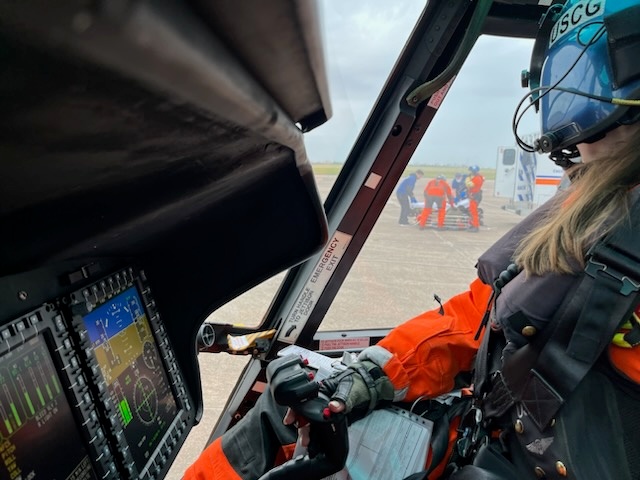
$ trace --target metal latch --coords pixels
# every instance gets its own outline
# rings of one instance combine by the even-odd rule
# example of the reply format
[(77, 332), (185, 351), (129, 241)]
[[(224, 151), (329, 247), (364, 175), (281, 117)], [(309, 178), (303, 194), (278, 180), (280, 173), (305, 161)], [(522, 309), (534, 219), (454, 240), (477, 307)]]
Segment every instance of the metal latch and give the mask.
[(586, 273), (595, 279), (599, 271), (622, 283), (620, 290), (620, 294), (627, 296), (632, 293), (640, 291), (640, 282), (635, 281), (627, 275), (624, 275), (605, 264), (598, 262), (592, 258), (587, 262), (585, 269)]

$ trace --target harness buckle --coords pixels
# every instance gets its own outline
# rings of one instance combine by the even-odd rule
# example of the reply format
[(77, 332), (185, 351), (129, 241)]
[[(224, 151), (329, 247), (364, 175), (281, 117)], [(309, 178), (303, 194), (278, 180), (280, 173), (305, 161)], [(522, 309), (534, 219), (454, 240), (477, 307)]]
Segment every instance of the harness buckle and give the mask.
[(481, 409), (474, 406), (464, 415), (458, 428), (459, 437), (456, 443), (456, 447), (458, 455), (463, 458), (468, 458), (475, 453), (481, 444), (485, 441), (486, 433), (482, 427), (482, 422), (484, 417)]
[(597, 261), (592, 256), (588, 261), (584, 271), (593, 278), (597, 278), (598, 271), (614, 279), (620, 281), (622, 285), (619, 292), (623, 295), (627, 296), (632, 293), (640, 291), (640, 282), (638, 282), (626, 275), (622, 274), (616, 270), (605, 264)]

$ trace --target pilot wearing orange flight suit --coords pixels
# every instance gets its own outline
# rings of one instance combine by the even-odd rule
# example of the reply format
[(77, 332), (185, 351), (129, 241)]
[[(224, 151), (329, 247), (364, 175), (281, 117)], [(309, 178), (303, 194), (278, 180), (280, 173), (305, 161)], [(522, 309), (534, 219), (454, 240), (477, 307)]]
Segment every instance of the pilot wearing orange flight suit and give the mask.
[(438, 229), (444, 229), (444, 225), (446, 216), (446, 203), (447, 199), (452, 207), (453, 205), (453, 196), (451, 188), (446, 180), (444, 175), (440, 175), (428, 182), (424, 190), (425, 204), (424, 208), (418, 218), (419, 228), (423, 230), (432, 212), (433, 204), (436, 203), (438, 210), (438, 216), (437, 225)]
[[(477, 266), (479, 278), (472, 282), (468, 291), (453, 297), (443, 304), (443, 308), (428, 311), (396, 327), (376, 345), (365, 349), (359, 356), (359, 362), (381, 368), (384, 379), (390, 382), (393, 392), (386, 400), (413, 402), (421, 398), (433, 398), (453, 390), (458, 373), (472, 371), (482, 337), (476, 338), (493, 292), (491, 284), (512, 261), (515, 245), (536, 225), (544, 222), (549, 211), (559, 207), (561, 200), (551, 200), (528, 216), (480, 257)], [(184, 480), (256, 480), (267, 470), (291, 457), (296, 439), (296, 430), (282, 422), (285, 412), (268, 393), (261, 396), (253, 409), (234, 427), (207, 447), (185, 473)], [(504, 287), (493, 307), (491, 329), (504, 332), (508, 344), (518, 348), (528, 342), (527, 331), (542, 330), (571, 289), (576, 277), (570, 274), (531, 276), (520, 270)], [(608, 355), (614, 370), (632, 384), (640, 386), (640, 356), (637, 349), (613, 341), (609, 347)], [(452, 420), (446, 460), (454, 449), (459, 418)], [(429, 478), (439, 478), (447, 465), (444, 461), (430, 473)], [(529, 329), (516, 325), (521, 313), (527, 320)], [(593, 436), (593, 443), (601, 441), (601, 437)], [(508, 478), (530, 478), (516, 475)], [(637, 320), (640, 306), (634, 314)]]
[(482, 198), (482, 188), (484, 181), (484, 177), (479, 174), (479, 166), (472, 166), (468, 168), (470, 173), (465, 180), (465, 185), (467, 189), (467, 193), (470, 201), (469, 208), (470, 215), (471, 215), (469, 231), (473, 231), (475, 232), (479, 231), (479, 217), (478, 206)]

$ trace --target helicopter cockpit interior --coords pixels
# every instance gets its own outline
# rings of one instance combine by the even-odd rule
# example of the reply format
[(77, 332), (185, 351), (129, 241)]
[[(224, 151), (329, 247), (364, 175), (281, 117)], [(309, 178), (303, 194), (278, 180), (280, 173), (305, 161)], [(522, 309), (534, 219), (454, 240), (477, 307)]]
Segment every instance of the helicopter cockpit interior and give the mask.
[[(0, 479), (164, 479), (191, 430), (201, 420), (203, 400), (197, 354), (226, 354), (226, 336), (273, 330), (277, 332), (247, 354), (252, 357), (226, 414), (211, 436), (221, 435), (248, 407), (254, 382), (263, 378), (265, 364), (290, 342), (318, 350), (317, 327), (437, 110), (428, 100), (450, 83), (480, 34), (533, 38), (547, 1), (430, 0), (425, 8), (324, 204), (320, 199), (303, 137), (332, 118), (318, 5), (310, 0), (235, 1), (61, 1), (27, 0), (0, 4), (0, 95), (2, 103), (0, 151), (0, 417)], [(228, 324), (202, 324), (209, 314), (258, 283), (289, 269), (266, 317), (254, 328)], [(315, 299), (303, 322), (288, 321), (290, 312), (337, 232), (350, 235), (342, 262)], [(295, 329), (295, 340), (285, 340)]]

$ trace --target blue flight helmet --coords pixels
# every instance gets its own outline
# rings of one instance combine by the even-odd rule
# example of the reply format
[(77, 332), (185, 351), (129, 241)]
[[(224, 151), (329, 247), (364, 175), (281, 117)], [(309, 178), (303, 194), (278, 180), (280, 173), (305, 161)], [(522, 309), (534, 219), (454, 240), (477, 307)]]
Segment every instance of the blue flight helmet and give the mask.
[(469, 171), (474, 174), (474, 175), (479, 173), (480, 169), (479, 166), (475, 165), (469, 167)]
[(523, 85), (531, 88), (531, 99), (541, 116), (541, 136), (534, 144), (532, 150), (548, 153), (559, 165), (578, 154), (575, 144), (597, 141), (609, 130), (621, 124), (632, 123), (640, 118), (640, 0), (569, 0), (563, 5), (552, 5), (543, 19), (534, 46), (529, 72), (523, 72)]

